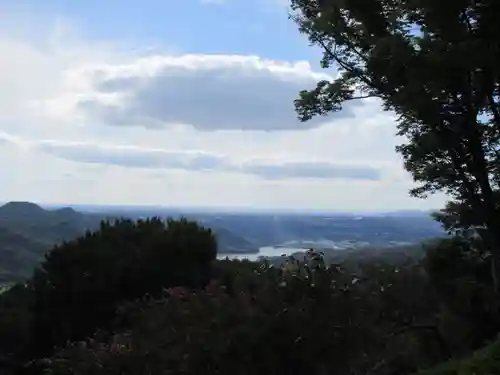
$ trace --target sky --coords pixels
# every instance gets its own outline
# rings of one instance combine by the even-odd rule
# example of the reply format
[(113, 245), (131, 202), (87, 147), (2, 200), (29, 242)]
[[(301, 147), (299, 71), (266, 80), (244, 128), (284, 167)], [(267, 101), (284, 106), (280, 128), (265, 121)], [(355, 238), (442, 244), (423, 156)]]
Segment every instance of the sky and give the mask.
[(288, 18), (287, 0), (106, 0), (0, 0), (0, 161), (0, 201), (25, 200), (43, 203), (142, 205), (338, 211), (366, 211), (439, 208), (444, 204), (444, 197), (438, 195), (425, 200), (409, 198), (408, 191), (414, 185), (394, 147), (405, 140), (396, 138), (395, 117), (391, 112), (384, 112), (376, 98), (349, 104), (342, 112), (301, 124), (294, 111), (293, 102), (300, 90), (313, 88), (318, 80), (335, 78), (335, 69), (324, 70), (319, 67), (320, 51), (311, 45)]

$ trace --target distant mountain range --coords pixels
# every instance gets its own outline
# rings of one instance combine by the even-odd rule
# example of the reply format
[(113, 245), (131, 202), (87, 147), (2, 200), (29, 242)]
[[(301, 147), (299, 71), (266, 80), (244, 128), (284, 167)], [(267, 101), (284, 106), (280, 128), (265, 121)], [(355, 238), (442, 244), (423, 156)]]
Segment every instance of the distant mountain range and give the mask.
[(259, 248), (269, 246), (295, 248), (335, 249), (356, 248), (370, 246), (382, 247), (416, 243), (426, 239), (443, 236), (443, 232), (439, 225), (425, 212), (408, 212), (361, 216), (350, 214), (329, 215), (309, 214), (230, 213), (200, 212), (193, 210), (184, 213), (177, 209), (173, 210), (151, 207), (106, 207), (106, 209), (93, 209), (83, 213), (84, 207), (78, 207), (80, 211), (67, 207), (52, 207), (48, 209), (29, 202), (10, 202), (0, 207), (0, 282), (29, 276), (34, 267), (54, 244), (73, 239), (88, 230), (96, 230), (102, 220), (123, 217), (134, 219), (156, 216), (178, 218), (182, 216), (197, 221), (213, 230), (217, 237), (219, 254), (258, 253)]

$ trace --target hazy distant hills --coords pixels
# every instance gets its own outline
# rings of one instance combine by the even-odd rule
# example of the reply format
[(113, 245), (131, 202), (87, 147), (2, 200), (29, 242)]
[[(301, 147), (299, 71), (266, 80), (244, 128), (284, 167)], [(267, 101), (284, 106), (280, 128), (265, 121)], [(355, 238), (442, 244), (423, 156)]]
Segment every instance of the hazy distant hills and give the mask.
[(260, 247), (269, 246), (279, 246), (295, 248), (335, 249), (346, 248), (356, 248), (370, 245), (381, 247), (415, 243), (428, 239), (442, 236), (443, 232), (439, 225), (425, 212), (395, 213), (361, 216), (348, 214), (330, 215), (306, 214), (277, 214), (196, 212), (192, 210), (184, 214), (181, 210), (171, 210), (159, 208), (118, 208), (94, 209), (90, 212), (77, 211), (72, 208), (59, 208), (45, 209), (33, 203), (25, 202), (10, 202), (0, 207), (0, 281), (29, 276), (33, 268), (42, 258), (44, 253), (55, 244), (75, 238), (88, 230), (97, 229), (102, 219), (117, 217), (136, 219), (155, 216), (177, 218), (181, 216), (198, 221), (204, 226), (212, 228), (217, 237), (220, 254), (249, 253), (257, 253)]
[(34, 265), (40, 261), (47, 247), (46, 245), (13, 232), (5, 228), (0, 228), (0, 282), (7, 281), (21, 277), (25, 277), (30, 275)]
[(100, 222), (106, 216), (100, 215), (90, 215), (81, 213), (69, 208), (64, 208), (53, 210), (46, 210), (36, 204), (28, 202), (10, 202), (0, 207), (0, 227), (33, 240), (50, 245), (59, 242), (72, 239), (89, 229), (97, 228)]
[(96, 229), (104, 216), (98, 215), (85, 215), (68, 208), (53, 210), (46, 210), (35, 204), (27, 202), (10, 202), (0, 207), (0, 281), (14, 278), (30, 276), (34, 266), (42, 259), (45, 252), (55, 244), (66, 240), (70, 240), (82, 234), (88, 229)]

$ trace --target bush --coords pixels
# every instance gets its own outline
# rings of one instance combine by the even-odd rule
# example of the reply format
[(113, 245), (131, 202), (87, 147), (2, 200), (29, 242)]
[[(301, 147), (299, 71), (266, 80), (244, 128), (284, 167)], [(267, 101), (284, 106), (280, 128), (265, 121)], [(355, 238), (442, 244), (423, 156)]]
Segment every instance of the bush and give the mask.
[[(37, 273), (31, 287), (18, 290), (13, 300), (29, 307), (30, 295), (35, 297), (33, 306), (35, 337), (43, 350), (35, 354), (54, 353), (47, 359), (32, 362), (23, 370), (38, 375), (43, 369), (49, 374), (112, 374), (171, 373), (233, 375), (291, 373), (323, 374), (327, 373), (389, 375), (411, 374), (454, 356), (466, 354), (495, 334), (495, 313), (487, 255), (473, 243), (452, 239), (437, 242), (430, 247), (424, 260), (388, 258), (350, 260), (345, 264), (326, 265), (319, 253), (309, 252), (302, 261), (283, 258), (280, 266), (246, 261), (215, 260), (215, 242), (210, 232), (189, 221), (151, 221), (137, 223), (121, 221), (113, 225), (104, 223), (100, 231), (55, 249)], [(5, 315), (5, 329), (13, 322), (26, 331), (11, 315)], [(14, 329), (6, 329), (11, 341), (15, 338)], [(50, 337), (49, 345), (43, 346), (45, 337)]]
[(481, 243), (477, 241), (465, 240), (461, 238), (453, 238), (440, 241), (430, 248), (423, 263), (428, 274), (432, 290), (437, 296), (440, 306), (440, 315), (442, 330), (447, 337), (451, 348), (456, 355), (462, 355), (485, 344), (489, 340), (494, 338), (500, 327), (498, 300), (494, 293), (491, 272), (490, 256), (482, 247)]
[(113, 223), (102, 223), (99, 231), (88, 233), (82, 237), (54, 248), (35, 273), (33, 283), (35, 298), (34, 310), (35, 316), (33, 331), (34, 339), (34, 350), (37, 355), (47, 355), (55, 345), (63, 345), (68, 341), (83, 339), (93, 334), (99, 328), (108, 329), (116, 314), (117, 307), (123, 302), (139, 298), (146, 294), (153, 296), (161, 294), (163, 288), (181, 285), (191, 288), (201, 288), (210, 280), (212, 263), (216, 256), (216, 242), (212, 232), (192, 222), (183, 219), (178, 221), (172, 220), (165, 222), (158, 219), (150, 219), (143, 221), (120, 220)]
[(30, 347), (31, 334), (33, 294), (31, 288), (27, 285), (20, 283), (15, 285), (0, 295), (0, 369), (6, 367), (13, 366), (18, 362), (26, 358), (26, 348)]
[[(327, 267), (311, 255), (306, 263), (289, 262), (281, 270), (265, 265), (226, 261), (217, 264), (219, 278), (202, 291), (191, 291), (186, 288), (170, 288), (161, 298), (132, 304), (124, 314), (129, 317), (129, 328), (116, 334), (100, 336), (86, 342), (72, 344), (52, 358), (49, 374), (135, 374), (148, 373), (219, 374), (270, 374), (303, 373), (312, 374), (335, 373), (365, 374), (369, 372), (390, 374), (408, 373), (439, 359), (428, 355), (429, 349), (435, 349), (437, 341), (428, 309), (413, 309), (416, 304), (433, 306), (425, 295), (425, 278), (418, 266), (409, 266), (399, 269), (394, 266), (378, 266), (378, 271), (371, 269), (370, 277), (347, 272), (340, 266)], [(408, 294), (408, 283), (411, 279), (411, 295)]]

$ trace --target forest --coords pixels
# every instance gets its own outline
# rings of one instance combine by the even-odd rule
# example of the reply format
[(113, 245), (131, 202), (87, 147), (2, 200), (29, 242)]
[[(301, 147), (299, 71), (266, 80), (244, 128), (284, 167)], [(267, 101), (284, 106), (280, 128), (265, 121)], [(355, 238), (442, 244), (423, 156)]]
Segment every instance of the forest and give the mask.
[(299, 93), (294, 105), (302, 122), (340, 110), (350, 101), (377, 98), (385, 110), (396, 113), (399, 133), (405, 142), (396, 148), (417, 185), (409, 193), (420, 198), (443, 191), (450, 200), (435, 217), (451, 237), (424, 244), (421, 257), (356, 257), (328, 263), (320, 252), (311, 250), (301, 259), (288, 258), (278, 266), (263, 262), (217, 260), (217, 239), (212, 230), (188, 219), (103, 220), (98, 228), (54, 246), (27, 280), (18, 283), (0, 296), (0, 373), (5, 374), (291, 374), (401, 375), (405, 374), (454, 375), (500, 373), (500, 232), (500, 23), (500, 4), (495, 0), (456, 0), (448, 3), (432, 0), (291, 0), (291, 18), (310, 43), (323, 51), (321, 63), (324, 68), (338, 67), (336, 78)]

